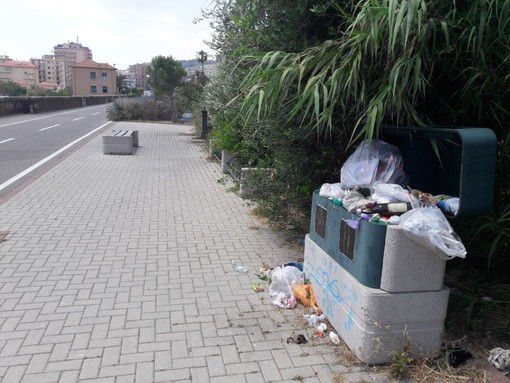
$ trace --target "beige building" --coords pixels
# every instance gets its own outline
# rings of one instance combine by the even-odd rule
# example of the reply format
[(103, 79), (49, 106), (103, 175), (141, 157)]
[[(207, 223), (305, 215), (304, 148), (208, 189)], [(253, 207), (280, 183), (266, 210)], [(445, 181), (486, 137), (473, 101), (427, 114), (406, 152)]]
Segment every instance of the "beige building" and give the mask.
[(59, 61), (63, 61), (65, 64), (65, 82), (67, 87), (72, 87), (73, 77), (73, 72), (70, 68), (71, 64), (92, 60), (92, 51), (87, 47), (82, 46), (82, 44), (78, 42), (66, 42), (68, 43), (59, 44), (55, 46), (53, 51), (55, 59)]
[(66, 66), (64, 60), (56, 60), (53, 55), (45, 55), (40, 59), (30, 59), (31, 63), (37, 66), (39, 75), (39, 81), (42, 83), (54, 84), (59, 85), (56, 87), (52, 86), (52, 88), (60, 89), (64, 89), (67, 85), (66, 80)]
[(129, 87), (132, 88), (147, 89), (147, 75), (146, 70), (149, 64), (147, 62), (142, 64), (138, 64), (130, 65), (128, 69), (129, 74), (128, 75)]
[(38, 72), (38, 67), (27, 61), (21, 61), (11, 60), (9, 61), (4, 61), (0, 62), (0, 81), (13, 81), (17, 83), (26, 88), (31, 88), (29, 87), (35, 86), (39, 83)]
[(116, 68), (106, 63), (98, 63), (92, 60), (87, 60), (82, 62), (70, 65), (73, 75), (73, 83), (72, 87), (73, 91), (73, 95), (78, 96), (103, 95), (114, 95), (117, 93), (116, 84)]

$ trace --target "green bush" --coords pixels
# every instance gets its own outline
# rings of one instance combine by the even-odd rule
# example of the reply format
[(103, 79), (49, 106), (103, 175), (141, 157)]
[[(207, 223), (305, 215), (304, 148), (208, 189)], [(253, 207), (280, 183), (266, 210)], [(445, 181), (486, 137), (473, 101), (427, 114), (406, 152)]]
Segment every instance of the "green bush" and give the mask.
[(172, 117), (172, 110), (170, 104), (165, 100), (156, 101), (154, 100), (140, 102), (131, 100), (117, 99), (107, 110), (107, 117), (111, 120), (115, 121), (130, 120), (155, 121), (169, 121)]
[[(276, 220), (308, 213), (310, 209), (311, 191), (323, 183), (337, 181), (341, 166), (355, 144), (364, 137), (377, 138), (382, 125), (476, 126), (493, 129), (498, 139), (498, 160), (493, 214), (475, 219), (452, 222), (459, 235), (467, 241), (469, 257), (462, 264), (471, 264), (488, 278), (510, 280), (510, 186), (510, 144), (510, 86), (508, 45), (510, 41), (510, 0), (479, 0), (468, 2), (447, 2), (436, 0), (411, 0), (313, 1), (283, 1), (217, 0), (218, 5), (207, 15), (213, 24), (213, 47), (222, 55), (222, 67), (206, 87), (204, 101), (212, 117), (213, 129), (211, 136), (219, 149), (230, 149), (250, 166), (272, 169), (269, 181), (261, 178), (259, 192), (255, 193), (259, 207)], [(289, 30), (295, 35), (289, 39)]]

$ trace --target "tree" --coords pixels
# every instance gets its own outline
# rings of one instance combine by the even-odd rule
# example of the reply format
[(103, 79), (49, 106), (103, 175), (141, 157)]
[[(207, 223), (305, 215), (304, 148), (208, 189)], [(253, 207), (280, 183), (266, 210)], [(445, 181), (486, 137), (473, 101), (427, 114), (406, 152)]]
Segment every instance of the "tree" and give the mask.
[(181, 86), (177, 87), (175, 91), (174, 102), (174, 108), (177, 115), (179, 116), (186, 112), (191, 112), (197, 109), (201, 105), (198, 105), (201, 95), (203, 91), (203, 87), (198, 84), (190, 83), (185, 83)]
[(45, 96), (47, 95), (49, 91), (42, 87), (36, 86), (32, 86), (31, 88), (27, 90), (27, 96)]
[(201, 50), (197, 52), (197, 58), (196, 58), (199, 63), (201, 63), (202, 69), (202, 75), (205, 75), (204, 68), (204, 64), (208, 59), (208, 53), (203, 50)]
[(26, 89), (15, 82), (11, 81), (3, 81), (1, 82), (0, 83), (0, 95), (15, 97), (18, 96), (22, 96), (26, 95), (27, 91)]
[(155, 56), (146, 70), (149, 76), (148, 82), (157, 98), (167, 96), (172, 100), (175, 87), (179, 85), (182, 79), (186, 76), (186, 72), (181, 63), (177, 61), (171, 56), (166, 57), (162, 56)]
[(127, 76), (117, 73), (116, 80), (117, 91), (121, 94), (124, 94), (129, 93), (129, 88), (128, 88), (126, 80), (127, 80)]
[(46, 95), (51, 96), (72, 96), (72, 91), (69, 90), (69, 88), (64, 88), (66, 89), (53, 90), (47, 93), (49, 94)]

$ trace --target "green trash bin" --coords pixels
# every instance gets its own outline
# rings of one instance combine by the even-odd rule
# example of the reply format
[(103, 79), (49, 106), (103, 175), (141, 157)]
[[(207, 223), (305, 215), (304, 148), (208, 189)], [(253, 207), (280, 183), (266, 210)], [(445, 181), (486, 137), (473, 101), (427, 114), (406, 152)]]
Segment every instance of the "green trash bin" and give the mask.
[[(443, 194), (460, 197), (459, 209), (455, 217), (474, 216), (489, 213), (492, 208), (497, 144), (496, 137), (493, 131), (485, 128), (435, 127), (422, 128), (416, 127), (385, 127), (381, 139), (399, 148), (403, 156), (405, 173), (409, 176), (409, 186), (434, 195)], [(312, 211), (310, 227), (310, 238), (362, 284), (372, 288), (380, 288), (387, 225), (379, 223), (371, 223), (361, 220), (359, 230), (352, 229), (344, 220), (359, 218), (356, 215), (322, 197), (315, 190), (312, 200)]]

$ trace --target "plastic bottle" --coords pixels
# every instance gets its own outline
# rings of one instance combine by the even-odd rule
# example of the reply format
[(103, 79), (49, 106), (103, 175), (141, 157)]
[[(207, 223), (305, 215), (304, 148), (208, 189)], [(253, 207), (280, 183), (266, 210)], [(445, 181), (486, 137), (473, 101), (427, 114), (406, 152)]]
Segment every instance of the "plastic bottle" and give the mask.
[(333, 201), (331, 202), (338, 206), (343, 206), (343, 202), (341, 200), (334, 198), (330, 200)]
[(236, 271), (240, 273), (247, 273), (248, 271), (248, 269), (241, 264), (236, 260), (232, 260), (231, 262), (234, 269)]
[(458, 197), (454, 197), (445, 195), (434, 196), (437, 200), (437, 206), (444, 212), (450, 215), (456, 215), (459, 209), (460, 200)]
[(379, 214), (383, 215), (398, 214), (402, 214), (412, 209), (411, 203), (407, 202), (400, 203), (391, 203), (377, 204), (370, 206), (356, 209), (357, 214), (363, 214), (361, 213), (372, 214)]

